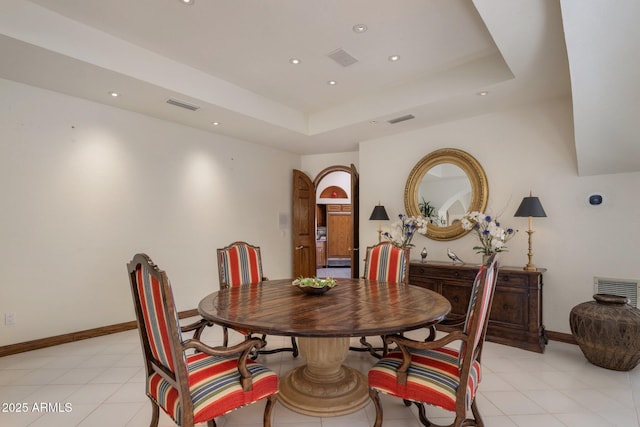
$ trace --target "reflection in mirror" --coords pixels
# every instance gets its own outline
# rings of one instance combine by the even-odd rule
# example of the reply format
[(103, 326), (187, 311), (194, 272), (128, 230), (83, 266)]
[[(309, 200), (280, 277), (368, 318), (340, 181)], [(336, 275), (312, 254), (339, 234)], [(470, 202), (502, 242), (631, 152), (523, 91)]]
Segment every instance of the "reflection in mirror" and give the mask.
[(426, 172), (420, 184), (418, 193), (419, 201), (418, 205), (421, 214), (429, 219), (429, 223), (439, 226), (448, 226), (459, 220), (467, 213), (471, 200), (472, 190), (470, 182), (465, 172), (459, 167), (452, 164), (445, 163), (434, 166)]
[(463, 229), (459, 220), (462, 216), (472, 211), (481, 211), (485, 209), (488, 198), (488, 186), (486, 176), (481, 166), (473, 156), (461, 150), (449, 148), (433, 151), (421, 159), (414, 167), (409, 175), (405, 188), (405, 205), (406, 211), (409, 216), (421, 215), (427, 217), (431, 223), (427, 228), (426, 237), (436, 240), (453, 240), (463, 236), (469, 231)]

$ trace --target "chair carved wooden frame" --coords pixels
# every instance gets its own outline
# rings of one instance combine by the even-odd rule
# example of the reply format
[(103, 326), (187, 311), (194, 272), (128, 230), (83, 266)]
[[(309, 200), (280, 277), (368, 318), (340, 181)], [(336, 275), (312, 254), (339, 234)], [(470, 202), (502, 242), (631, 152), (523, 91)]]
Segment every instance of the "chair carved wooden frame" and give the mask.
[[(374, 280), (391, 283), (408, 283), (408, 271), (410, 252), (409, 248), (400, 248), (396, 247), (390, 242), (381, 242), (376, 245), (367, 247), (365, 256), (364, 279)], [(360, 337), (360, 343), (363, 347), (349, 347), (351, 351), (369, 352), (373, 357), (380, 358), (388, 352), (388, 346), (383, 335), (381, 337), (383, 343), (382, 347), (375, 347), (364, 337)]]
[[(220, 289), (232, 286), (242, 286), (246, 285), (250, 286), (259, 285), (263, 281), (269, 280), (263, 274), (260, 247), (252, 245), (243, 241), (236, 241), (225, 247), (217, 249), (217, 255)], [(292, 352), (293, 356), (297, 358), (299, 351), (295, 337), (291, 337), (291, 347), (285, 347), (266, 350), (263, 349), (255, 351), (252, 357), (254, 358), (259, 354), (271, 354), (279, 352), (288, 351)], [(223, 327), (223, 342), (226, 347), (228, 344), (228, 328)], [(263, 347), (267, 345), (266, 335), (262, 335)], [(247, 337), (251, 337), (250, 333)]]
[[(158, 268), (146, 254), (136, 254), (127, 266), (138, 327), (144, 357), (146, 393), (152, 404), (151, 427), (157, 427), (160, 407), (178, 426), (187, 427), (206, 421), (209, 427), (216, 427), (215, 418), (237, 408), (266, 398), (263, 420), (264, 427), (271, 427), (271, 415), (278, 391), (278, 375), (248, 358), (253, 348), (260, 348), (263, 344), (259, 338), (248, 339), (232, 347), (210, 347), (198, 339), (205, 327), (211, 325), (204, 319), (180, 328), (169, 281), (166, 273)], [(194, 331), (194, 337), (183, 341), (182, 332)]]
[[(498, 265), (495, 253), (480, 269), (475, 279), (463, 329), (451, 332), (441, 338), (426, 342), (412, 340), (396, 335), (386, 337), (387, 344), (395, 343), (399, 348), (382, 358), (369, 372), (369, 392), (376, 410), (376, 419), (373, 427), (381, 427), (383, 418), (383, 410), (379, 396), (380, 392), (401, 398), (407, 407), (414, 403), (418, 408), (419, 419), (425, 426), (444, 427), (433, 423), (427, 418), (424, 404), (435, 405), (455, 413), (455, 420), (447, 427), (475, 426), (484, 427), (475, 399), (477, 388), (481, 378), (481, 356), (496, 283)], [(449, 345), (457, 341), (461, 342), (458, 350)], [(472, 418), (467, 418), (467, 410), (471, 410)]]

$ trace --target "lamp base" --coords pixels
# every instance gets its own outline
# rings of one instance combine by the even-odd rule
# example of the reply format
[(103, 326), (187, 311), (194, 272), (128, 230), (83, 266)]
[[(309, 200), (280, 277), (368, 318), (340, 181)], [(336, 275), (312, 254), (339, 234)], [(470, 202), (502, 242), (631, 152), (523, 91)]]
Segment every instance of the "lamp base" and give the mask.
[(523, 268), (526, 271), (536, 271), (536, 267), (535, 266), (532, 262), (533, 255), (532, 250), (532, 234), (535, 232), (530, 228), (526, 231), (528, 235), (528, 261), (527, 265)]

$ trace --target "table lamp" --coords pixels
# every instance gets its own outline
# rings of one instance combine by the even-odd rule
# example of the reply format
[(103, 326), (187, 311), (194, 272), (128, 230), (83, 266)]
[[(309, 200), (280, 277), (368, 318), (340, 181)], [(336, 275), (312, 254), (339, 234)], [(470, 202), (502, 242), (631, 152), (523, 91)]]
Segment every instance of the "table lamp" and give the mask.
[[(389, 219), (388, 215), (383, 205), (378, 204), (380, 205), (375, 206), (373, 210), (369, 219), (370, 220), (374, 220), (378, 221), (389, 220)], [(381, 232), (382, 234), (381, 224), (379, 224), (378, 230), (379, 240), (379, 244), (381, 241)]]
[(534, 231), (532, 229), (532, 217), (545, 217), (547, 216), (538, 197), (533, 197), (530, 191), (530, 196), (524, 197), (519, 207), (513, 216), (518, 217), (528, 217), (528, 230), (526, 231), (528, 234), (528, 263), (523, 269), (527, 271), (535, 271), (536, 267), (532, 262), (533, 253), (532, 252), (532, 235)]

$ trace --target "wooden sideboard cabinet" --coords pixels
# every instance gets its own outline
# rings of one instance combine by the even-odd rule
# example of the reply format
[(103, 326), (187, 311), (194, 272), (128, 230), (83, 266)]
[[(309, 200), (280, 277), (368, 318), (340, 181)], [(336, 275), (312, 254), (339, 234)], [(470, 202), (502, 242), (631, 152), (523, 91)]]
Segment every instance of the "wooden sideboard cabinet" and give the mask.
[[(501, 267), (499, 269), (486, 338), (490, 341), (541, 353), (544, 352), (547, 340), (543, 323), (542, 296), (544, 268), (533, 271), (526, 271), (518, 267)], [(409, 271), (409, 283), (436, 291), (446, 297), (452, 305), (451, 315), (466, 315), (473, 282), (479, 269), (479, 265), (467, 264), (453, 264), (449, 262), (429, 262), (411, 261)]]

